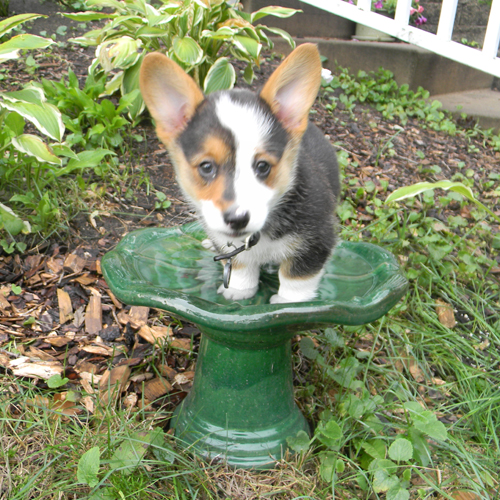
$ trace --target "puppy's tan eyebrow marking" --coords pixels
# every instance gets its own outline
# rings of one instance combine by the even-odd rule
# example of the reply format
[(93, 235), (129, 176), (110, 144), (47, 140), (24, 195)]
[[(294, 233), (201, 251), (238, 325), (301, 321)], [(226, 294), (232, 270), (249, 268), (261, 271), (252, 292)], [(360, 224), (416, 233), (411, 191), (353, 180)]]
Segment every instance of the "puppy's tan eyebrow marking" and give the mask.
[(209, 135), (204, 141), (201, 150), (201, 154), (211, 158), (219, 165), (223, 165), (228, 160), (232, 153), (231, 148), (222, 138), (213, 135)]

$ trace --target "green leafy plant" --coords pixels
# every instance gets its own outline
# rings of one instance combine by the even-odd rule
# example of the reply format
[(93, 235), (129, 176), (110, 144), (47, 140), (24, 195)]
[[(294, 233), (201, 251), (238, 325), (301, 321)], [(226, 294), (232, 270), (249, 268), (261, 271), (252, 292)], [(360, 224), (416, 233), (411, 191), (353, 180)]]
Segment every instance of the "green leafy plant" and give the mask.
[(416, 91), (410, 90), (407, 84), (399, 86), (393, 77), (393, 73), (382, 68), (375, 72), (359, 71), (357, 75), (352, 75), (348, 69), (339, 67), (337, 72), (331, 81), (323, 85), (330, 102), (325, 103), (325, 108), (332, 111), (337, 108), (337, 101), (347, 102), (351, 109), (355, 106), (355, 102), (367, 103), (375, 107), (381, 113), (384, 118), (391, 120), (399, 120), (402, 126), (407, 124), (409, 118), (417, 118), (422, 126), (445, 132), (451, 135), (462, 134), (468, 137), (480, 137), (496, 151), (500, 151), (500, 136), (492, 129), (484, 130), (476, 125), (470, 129), (461, 130), (450, 113), (442, 110), (442, 104), (437, 100), (429, 101), (430, 93), (420, 86)]
[[(250, 14), (239, 10), (224, 0), (184, 0), (177, 2), (167, 2), (155, 7), (144, 0), (128, 0), (121, 2), (114, 0), (88, 0), (87, 5), (101, 8), (106, 7), (115, 11), (111, 13), (89, 11), (76, 14), (64, 14), (68, 18), (82, 22), (97, 20), (109, 20), (103, 28), (91, 31), (71, 40), (84, 46), (96, 46), (96, 57), (89, 71), (96, 75), (101, 71), (110, 77), (105, 91), (110, 94), (119, 89), (124, 96), (138, 89), (138, 73), (144, 55), (151, 51), (162, 51), (182, 66), (207, 93), (232, 87), (237, 76), (229, 55), (247, 63), (244, 76), (249, 83), (253, 80), (253, 67), (260, 64), (262, 47), (265, 43), (269, 48), (273, 45), (265, 31), (282, 36), (293, 46), (293, 39), (283, 30), (253, 23), (265, 16), (290, 17), (296, 10), (270, 6)], [(141, 98), (138, 94), (128, 112), (135, 118), (145, 109)]]
[[(0, 192), (5, 201), (0, 207), (0, 245), (5, 252), (24, 251), (27, 245), (18, 236), (40, 231), (48, 233), (60, 224), (64, 224), (60, 202), (67, 198), (67, 188), (56, 180), (70, 173), (79, 173), (88, 168), (96, 168), (106, 156), (114, 154), (111, 150), (96, 147), (91, 151), (76, 152), (70, 147), (76, 144), (64, 141), (65, 127), (62, 114), (56, 106), (48, 101), (42, 89), (34, 85), (28, 84), (22, 90), (0, 92), (0, 150), (3, 154), (0, 158)], [(19, 50), (48, 47), (54, 41), (37, 36), (24, 34), (15, 36), (0, 45), (0, 62), (19, 57)], [(13, 28), (26, 21), (40, 16), (32, 14), (24, 14), (0, 21), (0, 35), (8, 34)], [(36, 129), (38, 135), (24, 132), (28, 122)]]
[[(42, 87), (48, 101), (54, 105), (61, 111), (63, 122), (70, 134), (65, 138), (70, 144), (84, 149), (105, 148), (113, 149), (122, 147), (127, 132), (131, 135), (131, 122), (125, 117), (125, 112), (137, 96), (138, 90), (120, 98), (117, 106), (108, 99), (101, 99), (100, 95), (105, 91), (105, 76), (100, 74), (96, 80), (92, 74), (88, 76), (82, 89), (75, 74), (70, 70), (67, 77), (58, 82), (42, 79)], [(136, 140), (142, 138), (135, 136)]]
[(500, 217), (478, 200), (475, 197), (471, 188), (460, 182), (454, 182), (446, 180), (433, 183), (427, 182), (416, 183), (410, 186), (403, 187), (396, 190), (387, 197), (386, 202), (387, 203), (398, 201), (405, 199), (414, 197), (424, 192), (438, 188), (445, 190), (450, 190), (459, 194), (476, 204), (480, 208), (486, 212), (498, 222), (500, 222)]
[[(304, 453), (314, 444), (320, 447), (320, 473), (323, 480), (334, 485), (345, 470), (345, 460), (351, 461), (358, 470), (355, 477), (359, 487), (366, 492), (385, 493), (387, 499), (406, 500), (410, 498), (409, 489), (414, 468), (427, 467), (431, 461), (431, 440), (435, 443), (444, 443), (449, 438), (444, 424), (437, 419), (436, 414), (422, 407), (420, 403), (409, 399), (392, 402), (380, 394), (372, 395), (361, 376), (370, 368), (353, 355), (348, 355), (333, 367), (329, 360), (331, 352), (344, 348), (344, 339), (332, 328), (325, 330), (326, 351), (322, 353), (309, 336), (301, 339), (300, 350), (336, 387), (335, 414), (328, 410), (322, 412), (312, 440), (303, 431), (296, 436), (288, 439), (289, 446), (296, 452)], [(400, 414), (404, 415), (403, 419), (398, 418)]]

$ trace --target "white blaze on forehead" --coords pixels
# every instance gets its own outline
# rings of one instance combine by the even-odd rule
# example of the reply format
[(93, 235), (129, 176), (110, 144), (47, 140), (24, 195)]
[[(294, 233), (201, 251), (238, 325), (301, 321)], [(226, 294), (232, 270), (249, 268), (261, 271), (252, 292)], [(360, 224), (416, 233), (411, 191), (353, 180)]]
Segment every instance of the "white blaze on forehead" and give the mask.
[(256, 153), (264, 150), (266, 139), (272, 128), (272, 117), (254, 105), (235, 102), (227, 94), (223, 94), (216, 103), (216, 113), (221, 124), (231, 132), (234, 138), (236, 150), (234, 183), (235, 203), (242, 212), (249, 211), (250, 219), (246, 229), (249, 232), (260, 230), (265, 222), (273, 199), (276, 193), (263, 182), (257, 178), (252, 167)]

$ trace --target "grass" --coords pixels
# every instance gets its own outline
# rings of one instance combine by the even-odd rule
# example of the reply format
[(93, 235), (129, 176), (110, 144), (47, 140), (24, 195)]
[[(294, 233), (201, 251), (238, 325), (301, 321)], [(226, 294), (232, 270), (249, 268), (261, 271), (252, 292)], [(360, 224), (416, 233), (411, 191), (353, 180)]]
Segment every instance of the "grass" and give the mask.
[[(132, 412), (124, 406), (102, 406), (96, 394), (76, 393), (72, 384), (51, 389), (29, 380), (18, 380), (5, 373), (0, 380), (0, 498), (13, 500), (42, 499), (251, 499), (255, 498), (314, 499), (499, 499), (500, 345), (500, 292), (496, 258), (500, 246), (496, 222), (480, 210), (471, 208), (472, 220), (448, 211), (451, 204), (468, 205), (457, 193), (429, 191), (400, 204), (385, 205), (387, 185), (362, 184), (350, 168), (351, 156), (341, 151), (344, 185), (357, 188), (349, 191), (339, 210), (343, 238), (376, 242), (398, 255), (411, 284), (408, 295), (382, 320), (360, 327), (339, 327), (321, 332), (306, 332), (294, 346), (297, 403), (316, 428), (313, 437), (296, 436), (292, 446), (299, 452), (284, 459), (273, 472), (234, 471), (220, 464), (206, 464), (182, 450), (164, 427), (168, 414), (149, 408)], [(415, 93), (399, 88), (387, 73), (355, 77), (342, 70), (333, 86), (343, 92), (328, 104), (333, 111), (338, 99), (346, 111), (334, 113), (349, 121), (354, 106), (370, 101), (384, 116), (401, 122), (417, 116), (422, 126), (484, 140), (483, 148), (497, 148), (500, 141), (491, 131), (462, 131), (434, 104), (426, 104), (424, 90)], [(107, 137), (98, 125), (100, 107), (90, 123), (69, 114), (75, 136), (112, 149), (120, 121), (115, 109), (106, 103), (107, 120), (116, 124)], [(500, 176), (491, 175), (478, 186), (465, 172), (457, 178), (477, 191), (499, 191)], [(374, 221), (366, 225), (357, 219), (356, 204), (363, 198), (366, 211), (374, 216)], [(455, 314), (457, 325), (449, 325), (437, 313), (444, 302)], [(80, 412), (64, 411), (54, 401), (62, 397), (73, 399)], [(84, 103), (87, 97), (80, 92), (74, 77), (68, 101)], [(58, 179), (83, 190), (90, 186), (76, 175)], [(377, 161), (392, 153), (389, 141), (380, 148)], [(17, 353), (19, 347), (12, 341), (2, 352)], [(112, 161), (103, 178), (116, 168)], [(445, 222), (434, 217), (436, 211), (444, 215)], [(429, 179), (440, 172), (429, 170)]]
[[(140, 411), (133, 413), (112, 407), (102, 407), (92, 415), (62, 416), (48, 404), (62, 389), (41, 389), (31, 382), (16, 380), (6, 375), (1, 379), (0, 462), (4, 478), (0, 489), (9, 499), (82, 498), (227, 499), (276, 498), (282, 499), (461, 498), (458, 493), (469, 492), (468, 499), (498, 499), (500, 395), (500, 303), (499, 284), (495, 274), (487, 274), (488, 263), (471, 268), (463, 265), (459, 252), (488, 238), (482, 226), (488, 220), (480, 218), (470, 227), (460, 227), (457, 233), (445, 233), (445, 242), (430, 243), (418, 234), (428, 235), (435, 220), (426, 211), (448, 201), (437, 193), (399, 207), (379, 206), (374, 196), (371, 203), (380, 216), (370, 227), (372, 240), (396, 252), (412, 278), (410, 291), (403, 301), (381, 320), (361, 327), (342, 327), (306, 334), (294, 346), (297, 400), (308, 419), (318, 425), (313, 439), (270, 472), (233, 471), (219, 464), (206, 465), (177, 446), (175, 439), (161, 430), (167, 416), (160, 411)], [(391, 460), (396, 469), (387, 471), (387, 464), (373, 456), (381, 452), (385, 460), (396, 455), (392, 446), (402, 438), (410, 443), (416, 453), (399, 461)], [(99, 465), (86, 484), (81, 482), (82, 455), (98, 446)], [(452, 306), (459, 321), (454, 327), (445, 326), (436, 312), (437, 298)], [(343, 238), (367, 239), (354, 218), (344, 220)], [(429, 244), (449, 245), (455, 248), (440, 259), (433, 259)], [(100, 403), (95, 394), (85, 394), (97, 409)], [(396, 488), (386, 488), (385, 481), (397, 482)], [(115, 459), (124, 453), (122, 462)]]

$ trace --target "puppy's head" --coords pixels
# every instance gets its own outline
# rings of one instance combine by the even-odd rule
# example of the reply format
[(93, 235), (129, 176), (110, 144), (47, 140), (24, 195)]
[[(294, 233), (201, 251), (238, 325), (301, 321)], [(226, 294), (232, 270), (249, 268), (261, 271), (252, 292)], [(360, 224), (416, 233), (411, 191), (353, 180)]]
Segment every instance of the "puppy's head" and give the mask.
[(272, 74), (259, 95), (240, 90), (217, 92), (205, 97), (194, 81), (174, 61), (159, 53), (153, 53), (146, 56), (141, 68), (140, 87), (146, 104), (156, 123), (157, 134), (167, 147), (172, 158), (181, 187), (203, 218), (208, 230), (229, 237), (241, 236), (261, 230), (265, 225), (268, 215), (293, 182), (296, 157), (301, 138), (307, 127), (309, 111), (317, 95), (321, 77), (321, 64), (316, 45), (304, 44), (295, 49)]

